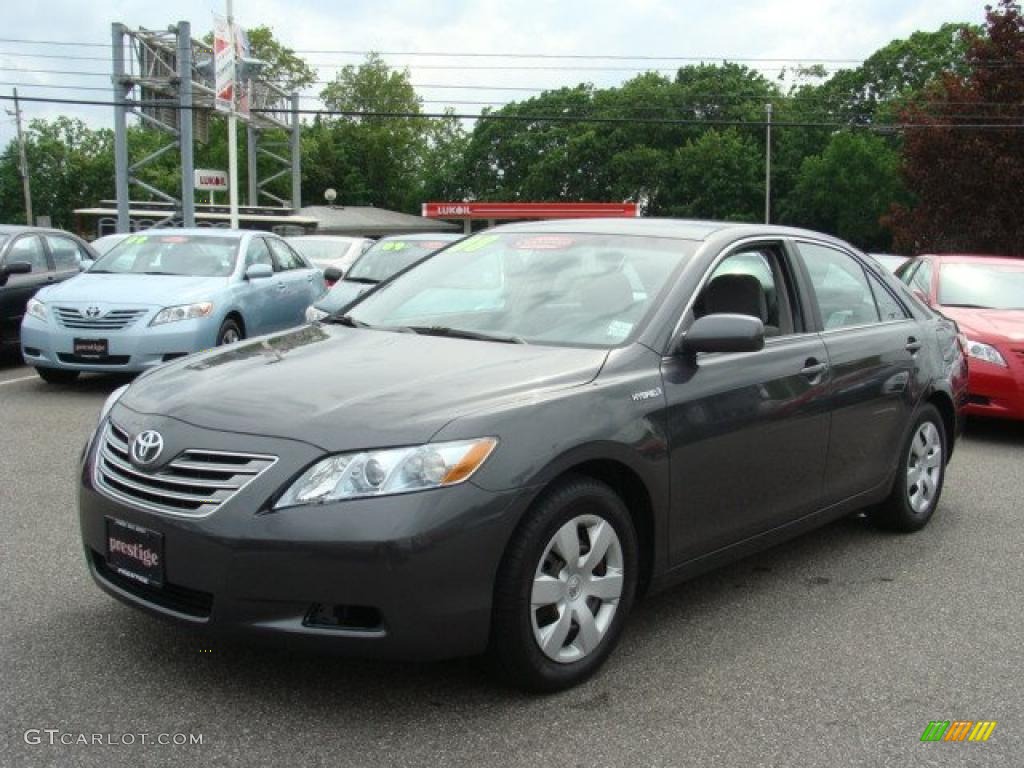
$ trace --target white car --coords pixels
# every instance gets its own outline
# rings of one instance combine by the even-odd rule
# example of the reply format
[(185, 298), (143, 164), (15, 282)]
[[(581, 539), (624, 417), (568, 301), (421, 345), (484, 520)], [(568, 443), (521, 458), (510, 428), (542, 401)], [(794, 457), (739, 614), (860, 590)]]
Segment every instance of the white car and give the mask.
[(334, 266), (344, 274), (361, 255), (373, 245), (373, 240), (361, 237), (321, 235), (306, 235), (286, 238), (291, 246), (315, 266), (323, 270)]

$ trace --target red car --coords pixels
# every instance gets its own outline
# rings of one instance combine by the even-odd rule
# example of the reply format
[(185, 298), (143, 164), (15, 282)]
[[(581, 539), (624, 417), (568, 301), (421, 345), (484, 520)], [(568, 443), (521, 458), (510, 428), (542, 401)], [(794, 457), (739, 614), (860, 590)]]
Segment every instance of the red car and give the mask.
[(917, 257), (901, 267), (896, 274), (921, 300), (957, 322), (964, 337), (969, 358), (969, 403), (966, 410), (968, 414), (1024, 420), (1024, 259), (987, 256), (943, 254)]

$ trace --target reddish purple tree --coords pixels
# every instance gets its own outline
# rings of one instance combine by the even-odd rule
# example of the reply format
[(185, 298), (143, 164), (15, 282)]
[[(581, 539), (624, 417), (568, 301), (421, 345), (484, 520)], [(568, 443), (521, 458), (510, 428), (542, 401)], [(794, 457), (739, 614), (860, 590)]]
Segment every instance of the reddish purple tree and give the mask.
[(998, 6), (986, 6), (986, 29), (982, 35), (967, 30), (966, 74), (948, 73), (901, 115), (906, 127), (903, 154), (903, 175), (917, 202), (911, 206), (895, 206), (887, 221), (893, 232), (895, 248), (901, 252), (950, 251), (1024, 255), (1024, 20), (1019, 2), (1001, 0)]

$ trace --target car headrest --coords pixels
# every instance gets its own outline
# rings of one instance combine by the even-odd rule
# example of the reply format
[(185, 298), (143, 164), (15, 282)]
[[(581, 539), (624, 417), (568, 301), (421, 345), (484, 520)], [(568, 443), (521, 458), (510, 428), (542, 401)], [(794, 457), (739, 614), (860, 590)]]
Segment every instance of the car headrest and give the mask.
[(622, 272), (606, 272), (587, 279), (583, 284), (582, 289), (581, 300), (584, 310), (595, 315), (611, 315), (622, 311), (630, 307), (634, 302), (632, 285)]
[(704, 314), (716, 314), (729, 313), (753, 316), (765, 322), (767, 321), (767, 303), (764, 291), (760, 282), (755, 276), (743, 274), (725, 274), (714, 278), (707, 286), (702, 299)]

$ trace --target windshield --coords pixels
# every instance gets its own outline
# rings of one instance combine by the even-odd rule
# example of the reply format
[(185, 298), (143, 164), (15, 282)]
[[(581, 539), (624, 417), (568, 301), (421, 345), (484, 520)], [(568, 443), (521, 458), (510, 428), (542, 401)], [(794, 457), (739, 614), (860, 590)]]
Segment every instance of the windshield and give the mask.
[(634, 236), (575, 234), (480, 234), (453, 245), (370, 294), (349, 312), (352, 323), (433, 332), (454, 332), (536, 343), (609, 347), (623, 343), (644, 320), (675, 270), (696, 250), (693, 241)]
[(941, 267), (939, 285), (939, 304), (947, 306), (962, 306), (1009, 310), (1024, 309), (1024, 260), (1020, 265), (983, 263), (971, 264), (954, 262), (945, 264)]
[(353, 266), (346, 279), (353, 279), (376, 282), (385, 280), (435, 251), (449, 244), (446, 240), (413, 240), (389, 239), (377, 242), (363, 254)]
[(302, 238), (290, 238), (288, 241), (290, 245), (309, 261), (315, 264), (329, 263), (344, 258), (355, 240), (347, 238), (340, 238), (333, 240)]
[(137, 234), (126, 238), (106, 255), (97, 260), (88, 272), (204, 276), (228, 276), (233, 273), (239, 245), (239, 238), (233, 237), (180, 235), (171, 234)]

